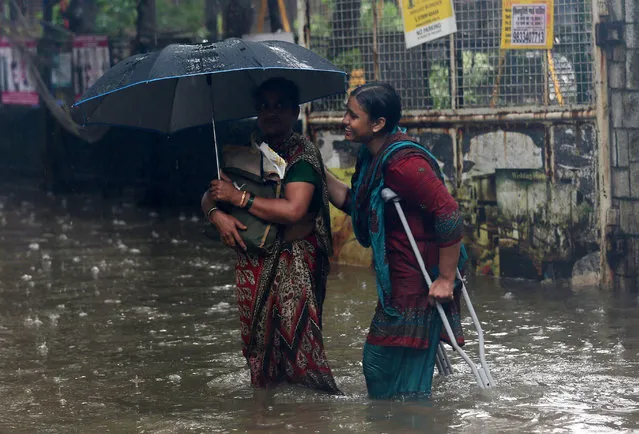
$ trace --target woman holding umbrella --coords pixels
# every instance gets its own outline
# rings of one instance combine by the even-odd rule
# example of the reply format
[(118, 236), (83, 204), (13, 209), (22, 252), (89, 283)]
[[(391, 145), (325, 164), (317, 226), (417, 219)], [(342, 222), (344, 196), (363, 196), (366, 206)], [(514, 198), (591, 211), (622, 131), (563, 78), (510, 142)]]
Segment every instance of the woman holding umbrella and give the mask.
[[(302, 136), (292, 131), (299, 114), (299, 91), (294, 83), (283, 78), (274, 78), (266, 81), (256, 90), (255, 97), (260, 135), (257, 143), (265, 142), (285, 160), (287, 165), (283, 180), (284, 192), (281, 198), (271, 199), (246, 195), (226, 179), (212, 181), (209, 190), (204, 196), (202, 207), (212, 224), (216, 226), (224, 243), (237, 250), (236, 281), (241, 324), (243, 351), (250, 369), (252, 384), (259, 387), (271, 386), (284, 381), (299, 384), (333, 393), (340, 393), (333, 378), (324, 350), (321, 329), (322, 306), (324, 299), (332, 245), (330, 226), (328, 192), (323, 164), (319, 150)], [(281, 226), (275, 244), (268, 252), (259, 254), (246, 250), (241, 233), (245, 227), (236, 219), (215, 207), (216, 202), (224, 202), (247, 210), (256, 217)]]
[[(455, 277), (459, 259), (463, 225), (458, 205), (446, 188), (436, 160), (425, 148), (416, 143), (398, 126), (401, 116), (401, 100), (395, 89), (386, 83), (369, 83), (354, 90), (349, 97), (344, 121), (345, 139), (362, 144), (351, 189), (329, 173), (327, 177), (331, 203), (352, 216), (354, 231), (361, 244), (372, 248), (377, 279), (378, 303), (364, 348), (363, 367), (369, 395), (373, 398), (420, 397), (430, 395), (435, 362), (442, 331), (442, 322), (434, 305), (436, 301), (442, 303), (459, 344), (463, 344)], [(394, 190), (402, 199), (407, 219), (429, 272), (434, 279), (433, 285), (428, 289), (400, 220), (391, 203), (386, 205), (380, 194), (384, 186)]]

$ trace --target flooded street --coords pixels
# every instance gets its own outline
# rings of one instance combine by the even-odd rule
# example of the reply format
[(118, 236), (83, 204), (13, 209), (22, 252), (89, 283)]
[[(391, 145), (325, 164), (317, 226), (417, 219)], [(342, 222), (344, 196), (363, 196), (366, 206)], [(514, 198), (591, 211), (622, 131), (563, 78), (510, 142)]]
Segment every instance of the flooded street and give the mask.
[[(474, 278), (469, 281), (469, 292), (485, 329), (487, 357), (498, 387), (485, 393), (479, 390), (469, 368), (449, 350), (455, 372), (450, 378), (435, 377), (432, 400), (421, 402), (376, 402), (368, 400), (360, 362), (363, 345), (376, 300), (374, 277), (366, 269), (335, 267), (329, 282), (324, 314), (324, 329), (327, 354), (344, 397), (333, 397), (295, 387), (279, 387), (271, 396), (253, 391), (240, 349), (239, 321), (235, 301), (233, 253), (202, 235), (203, 222), (195, 207), (192, 213), (136, 209), (134, 203), (104, 202), (97, 197), (48, 195), (31, 186), (0, 185), (0, 432), (172, 433), (185, 432), (405, 432), (453, 433), (626, 432), (639, 428), (639, 308), (636, 294), (614, 296), (592, 289), (576, 293), (562, 285)], [(467, 352), (474, 358), (478, 349), (471, 329), (467, 329)]]

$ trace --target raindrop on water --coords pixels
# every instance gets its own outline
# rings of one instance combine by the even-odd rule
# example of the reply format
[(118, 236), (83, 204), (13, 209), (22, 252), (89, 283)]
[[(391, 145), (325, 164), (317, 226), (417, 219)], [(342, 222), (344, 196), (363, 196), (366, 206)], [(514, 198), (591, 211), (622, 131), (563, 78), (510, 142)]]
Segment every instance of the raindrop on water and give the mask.
[(50, 256), (48, 254), (44, 254), (42, 257), (42, 266), (43, 270), (47, 272), (51, 270), (52, 265), (52, 261)]
[(172, 374), (168, 376), (169, 381), (170, 381), (173, 383), (180, 383), (182, 379), (180, 375), (176, 374)]
[(134, 383), (136, 390), (136, 394), (139, 394), (139, 384), (144, 382), (144, 380), (140, 379), (137, 374), (134, 379), (130, 380), (130, 381)]
[(46, 342), (43, 343), (37, 347), (37, 350), (40, 355), (45, 356), (47, 355), (49, 350), (46, 344)]
[(60, 316), (58, 313), (50, 313), (48, 316), (52, 327), (57, 327)]
[(40, 320), (39, 320), (38, 316), (35, 316), (35, 319), (31, 318), (31, 316), (28, 316), (24, 321), (24, 325), (27, 327), (39, 327), (42, 325), (42, 321)]

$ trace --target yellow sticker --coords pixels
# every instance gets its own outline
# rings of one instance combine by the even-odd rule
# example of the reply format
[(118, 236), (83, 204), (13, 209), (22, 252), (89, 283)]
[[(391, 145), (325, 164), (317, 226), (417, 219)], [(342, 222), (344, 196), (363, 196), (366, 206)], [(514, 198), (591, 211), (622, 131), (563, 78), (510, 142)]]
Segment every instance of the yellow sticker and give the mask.
[(554, 0), (503, 0), (501, 46), (502, 49), (551, 49), (553, 45), (554, 34), (553, 30), (554, 26)]

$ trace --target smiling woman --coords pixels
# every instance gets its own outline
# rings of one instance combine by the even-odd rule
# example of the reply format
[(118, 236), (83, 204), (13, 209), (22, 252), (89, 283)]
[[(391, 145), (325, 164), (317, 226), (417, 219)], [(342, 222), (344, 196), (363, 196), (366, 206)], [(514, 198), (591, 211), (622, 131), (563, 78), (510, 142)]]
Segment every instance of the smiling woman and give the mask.
[[(466, 259), (460, 252), (462, 233), (462, 221), (458, 206), (446, 188), (437, 162), (430, 152), (410, 138), (398, 124), (401, 117), (401, 100), (394, 88), (386, 83), (368, 83), (354, 90), (350, 95), (343, 121), (346, 140), (362, 143), (352, 181), (352, 189), (331, 174), (327, 175), (331, 203), (351, 215), (354, 232), (361, 245), (372, 248), (377, 281), (378, 303), (364, 348), (363, 367), (369, 394), (373, 398), (422, 397), (430, 394), (436, 355), (442, 332), (442, 322), (433, 306), (437, 301), (443, 304), (459, 345), (464, 344), (459, 311), (459, 282), (455, 277), (457, 266)], [(390, 204), (388, 209), (380, 193), (384, 187), (392, 188), (403, 200), (408, 221), (430, 274), (436, 278), (430, 288), (426, 286), (402, 223)]]

